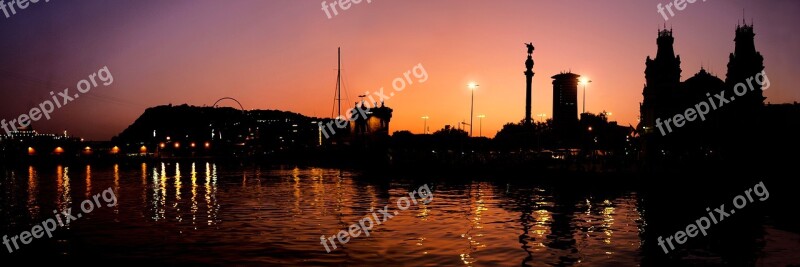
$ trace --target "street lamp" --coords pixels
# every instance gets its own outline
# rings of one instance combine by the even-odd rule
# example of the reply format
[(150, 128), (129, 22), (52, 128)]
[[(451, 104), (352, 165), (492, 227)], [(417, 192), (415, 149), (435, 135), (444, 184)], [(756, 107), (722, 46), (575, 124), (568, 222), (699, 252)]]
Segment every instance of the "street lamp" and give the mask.
[(486, 117), (484, 114), (482, 114), (477, 116), (479, 119), (479, 136), (482, 137), (482, 119)]
[(471, 102), (470, 121), (470, 137), (474, 136), (473, 135), (473, 126), (472, 128), (474, 113), (473, 114), (474, 108), (474, 91), (480, 86), (474, 82), (469, 82), (468, 87), (471, 91)]
[(548, 115), (544, 113), (540, 113), (542, 114), (537, 114), (537, 116), (541, 118), (540, 119), (543, 123), (544, 121), (543, 117), (547, 116)]
[(427, 134), (427, 121), (429, 118), (429, 116), (425, 116), (421, 117), (424, 121), (423, 134)]
[(586, 77), (581, 77), (580, 79), (580, 83), (582, 84), (584, 88), (583, 101), (583, 108), (582, 114), (585, 114), (586, 96), (586, 87), (589, 83), (593, 82), (591, 80)]

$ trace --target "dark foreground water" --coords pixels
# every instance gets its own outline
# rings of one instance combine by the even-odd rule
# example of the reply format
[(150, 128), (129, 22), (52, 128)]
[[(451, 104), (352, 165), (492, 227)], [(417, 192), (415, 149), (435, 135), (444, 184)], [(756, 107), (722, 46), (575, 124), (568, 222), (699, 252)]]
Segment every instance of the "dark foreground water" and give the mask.
[[(102, 205), (54, 231), (54, 237), (43, 236), (26, 245), (17, 240), (20, 247), (10, 254), (6, 245), (0, 246), (0, 257), (4, 264), (43, 261), (92, 265), (245, 265), (268, 266), (614, 266), (657, 265), (667, 259), (684, 265), (739, 265), (780, 266), (800, 263), (800, 239), (796, 233), (772, 226), (768, 218), (743, 212), (728, 219), (735, 229), (721, 225), (708, 237), (691, 239), (668, 257), (656, 245), (651, 224), (673, 232), (679, 230), (694, 219), (682, 219), (682, 212), (692, 213), (691, 218), (704, 214), (705, 205), (678, 207), (672, 210), (646, 206), (653, 201), (644, 194), (627, 189), (577, 189), (537, 185), (534, 175), (523, 177), (526, 183), (496, 182), (491, 179), (450, 179), (407, 177), (368, 177), (357, 172), (333, 169), (218, 165), (211, 162), (173, 163), (111, 165), (29, 166), (0, 168), (0, 235), (15, 236), (54, 216), (53, 211), (71, 207), (73, 216), (80, 212), (80, 203), (101, 194), (92, 206)], [(398, 214), (372, 229), (369, 237), (362, 234), (327, 254), (319, 236), (329, 237), (387, 205)], [(404, 211), (396, 207), (397, 200), (427, 184), (434, 191), (431, 203), (417, 202)], [(110, 188), (116, 193), (117, 205), (109, 208), (101, 193)], [(727, 240), (737, 240), (740, 244), (727, 245)], [(718, 203), (727, 203), (730, 199), (718, 199)], [(674, 217), (676, 222), (660, 222)], [(650, 217), (647, 212), (661, 212)], [(758, 209), (757, 203), (747, 208)]]

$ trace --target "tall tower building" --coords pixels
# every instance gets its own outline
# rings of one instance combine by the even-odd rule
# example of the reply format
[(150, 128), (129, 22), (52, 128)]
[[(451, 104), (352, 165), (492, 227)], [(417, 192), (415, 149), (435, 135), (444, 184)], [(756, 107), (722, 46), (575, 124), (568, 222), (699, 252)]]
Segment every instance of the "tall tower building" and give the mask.
[(674, 42), (673, 34), (672, 30), (663, 29), (658, 31), (657, 44), (658, 48), (656, 56), (653, 60), (648, 56), (646, 60), (646, 68), (645, 73), (646, 83), (643, 90), (644, 99), (640, 106), (640, 119), (639, 130), (645, 134), (654, 132), (656, 118), (667, 118), (676, 113), (674, 105), (680, 85), (681, 70), (680, 65), (681, 63), (680, 56), (675, 54), (673, 46)]
[[(755, 48), (754, 39), (755, 35), (753, 25), (748, 25), (744, 22), (743, 25), (737, 25), (735, 40), (735, 51), (729, 55), (728, 71), (726, 77), (726, 87), (729, 91), (729, 96), (734, 96), (733, 87), (738, 83), (742, 83), (747, 84), (746, 80), (754, 76), (758, 73), (764, 70), (763, 57)], [(731, 104), (737, 111), (748, 112), (761, 107), (765, 99), (762, 91), (762, 87), (753, 81), (754, 90), (748, 92), (742, 96), (736, 96), (736, 101)]]
[(577, 129), (578, 122), (577, 92), (579, 75), (570, 72), (562, 73), (552, 76), (553, 92), (553, 124), (557, 132), (565, 133)]
[[(658, 50), (654, 60), (647, 56), (645, 73), (646, 83), (643, 90), (644, 99), (640, 106), (640, 121), (638, 129), (643, 138), (642, 151), (645, 157), (650, 158), (671, 155), (675, 157), (721, 155), (732, 159), (737, 158), (746, 159), (760, 153), (761, 127), (743, 127), (743, 123), (758, 123), (765, 99), (760, 85), (753, 81), (746, 82), (764, 70), (763, 57), (755, 48), (753, 24), (744, 23), (736, 26), (734, 52), (730, 54), (726, 78), (724, 82), (703, 68), (693, 77), (681, 82), (680, 56), (675, 55), (673, 32), (667, 29), (659, 30), (657, 40)], [(721, 90), (729, 101), (717, 111), (705, 115), (703, 122), (693, 123), (674, 131), (657, 128), (655, 121), (660, 118), (663, 122), (692, 107), (701, 101), (707, 101), (709, 96), (718, 94)], [(747, 92), (736, 94), (735, 88), (741, 91), (741, 87), (735, 87), (741, 83), (747, 85)]]
[[(765, 136), (760, 127), (742, 127), (742, 123), (758, 122), (763, 108), (765, 98), (762, 91), (762, 86), (752, 80), (748, 84), (747, 80), (752, 78), (764, 70), (763, 57), (756, 49), (754, 39), (755, 35), (752, 23), (748, 25), (745, 21), (742, 25), (737, 25), (735, 36), (735, 47), (734, 52), (730, 54), (725, 84), (726, 95), (732, 101), (721, 109), (721, 131), (725, 133), (720, 137), (721, 146), (720, 153), (728, 155), (732, 158), (741, 159), (743, 164), (749, 164), (749, 156), (759, 154), (762, 148), (761, 143)], [(742, 87), (738, 88), (739, 93), (745, 93), (741, 95), (736, 94), (739, 82), (747, 85), (746, 92), (741, 92)]]

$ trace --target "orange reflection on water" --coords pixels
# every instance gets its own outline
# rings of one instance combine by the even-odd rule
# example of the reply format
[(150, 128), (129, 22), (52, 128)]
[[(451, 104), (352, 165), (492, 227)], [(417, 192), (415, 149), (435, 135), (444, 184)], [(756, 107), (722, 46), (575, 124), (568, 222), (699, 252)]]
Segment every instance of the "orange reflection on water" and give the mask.
[(182, 215), (180, 207), (181, 201), (181, 187), (182, 187), (180, 167), (180, 163), (175, 163), (175, 175), (174, 179), (175, 199), (173, 206), (176, 212), (175, 211), (176, 216), (175, 219), (179, 222), (183, 221), (182, 220)]
[(85, 196), (86, 198), (90, 198), (92, 194), (91, 190), (92, 190), (91, 170), (91, 166), (90, 165), (86, 165), (85, 176), (86, 188), (85, 192)]
[(216, 197), (217, 185), (217, 168), (216, 164), (211, 164), (207, 162), (206, 165), (206, 170), (205, 197), (207, 209), (207, 225), (210, 226), (216, 224), (217, 220), (218, 213), (219, 207)]
[[(120, 202), (126, 212), (115, 217), (135, 222), (141, 214), (146, 214), (144, 225), (167, 231), (171, 235), (185, 235), (185, 230), (193, 229), (188, 240), (214, 239), (238, 241), (222, 246), (232, 254), (247, 246), (255, 247), (276, 244), (298, 251), (325, 252), (318, 240), (321, 235), (330, 236), (378, 210), (387, 205), (398, 214), (373, 229), (369, 237), (362, 236), (354, 238), (335, 252), (347, 256), (341, 266), (350, 263), (375, 263), (390, 255), (396, 263), (415, 263), (426, 266), (510, 266), (514, 265), (537, 266), (584, 265), (588, 266), (631, 265), (641, 253), (639, 232), (642, 225), (636, 195), (598, 195), (576, 192), (564, 194), (563, 190), (525, 186), (520, 188), (488, 182), (465, 182), (427, 181), (434, 193), (433, 201), (426, 205), (418, 194), (407, 210), (397, 210), (397, 200), (407, 196), (426, 182), (399, 179), (377, 181), (346, 171), (312, 168), (265, 169), (263, 183), (258, 169), (253, 168), (239, 169), (226, 166), (218, 170), (215, 164), (206, 161), (205, 168), (199, 163), (192, 163), (190, 177), (183, 176), (180, 167), (164, 163), (151, 166), (142, 162), (140, 174), (137, 169), (127, 172), (125, 167), (86, 166), (87, 192), (110, 183), (113, 170), (113, 186), (131, 195), (144, 194), (140, 203), (138, 199)], [(56, 180), (57, 195), (47, 186), (38, 183), (40, 174), (31, 165), (27, 176), (28, 209), (32, 214), (39, 212), (37, 204), (56, 200), (59, 207), (71, 202), (68, 168), (60, 166), (45, 181)], [(225, 213), (220, 213), (220, 202), (225, 200)], [(18, 203), (25, 205), (26, 200), (20, 193)], [(187, 179), (190, 185), (182, 185), (182, 179)], [(108, 216), (101, 211), (97, 216)]]
[(38, 184), (37, 180), (38, 178), (35, 170), (33, 166), (29, 166), (28, 171), (28, 185), (27, 194), (28, 192), (27, 207), (31, 219), (38, 217), (39, 207), (37, 203), (38, 189)]
[[(320, 216), (327, 216), (330, 209), (327, 208), (330, 202), (326, 197), (330, 197), (326, 188), (329, 184), (327, 180), (330, 176), (320, 170), (317, 170), (311, 174), (311, 180), (310, 184), (312, 197), (311, 198), (311, 205), (316, 213)], [(295, 189), (297, 195), (300, 196), (300, 184), (297, 184), (297, 186)], [(293, 170), (293, 173), (298, 173), (299, 175), (299, 170)], [(302, 199), (298, 199), (298, 201), (302, 201)], [(297, 202), (297, 204), (301, 202)]]
[(143, 162), (141, 165), (141, 173), (142, 181), (141, 179), (142, 195), (142, 203), (145, 208), (147, 205), (147, 179), (148, 175), (147, 170), (147, 163)]
[(468, 219), (470, 214), (472, 217), (469, 222), (470, 228), (460, 236), (466, 238), (468, 241), (468, 248), (460, 255), (463, 263), (468, 266), (473, 266), (471, 265), (479, 260), (473, 256), (472, 253), (486, 247), (486, 245), (481, 243), (478, 238), (483, 237), (483, 233), (479, 230), (483, 228), (481, 222), (483, 212), (489, 209), (485, 206), (484, 198), (485, 194), (484, 189), (487, 185), (480, 183), (474, 183), (469, 186), (467, 194), (468, 193), (469, 211), (467, 211)]
[[(299, 170), (296, 166), (292, 171), (291, 177), (293, 182), (293, 196), (294, 200), (293, 211), (295, 213), (300, 212), (301, 194), (300, 183)], [(315, 194), (315, 197), (319, 189), (312, 184), (312, 190)], [(315, 201), (316, 203), (316, 198)]]
[[(201, 198), (205, 200), (206, 218), (198, 220), (207, 222), (202, 224), (212, 225), (216, 224), (218, 220), (217, 216), (219, 208), (216, 198), (217, 186), (217, 182), (216, 165), (206, 162), (205, 167), (204, 177), (200, 175), (197, 169), (197, 163), (192, 163), (189, 175), (186, 179), (191, 183), (185, 186), (183, 183), (184, 176), (179, 163), (175, 163), (175, 167), (169, 166), (165, 163), (161, 163), (161, 168), (153, 168), (152, 181), (152, 200), (150, 204), (153, 208), (153, 216), (150, 218), (155, 221), (163, 220), (168, 218), (177, 222), (181, 222), (190, 218), (192, 222), (193, 229), (197, 229), (198, 214), (203, 209), (200, 202)], [(205, 177), (205, 181), (201, 183), (199, 180)], [(174, 176), (168, 172), (174, 170)], [(144, 171), (147, 166), (143, 166)], [(169, 195), (174, 193), (174, 197)], [(175, 179), (170, 182), (169, 179)]]
[[(113, 191), (117, 200), (121, 196), (120, 187), (120, 177), (119, 164), (115, 164), (113, 168), (113, 176), (114, 180)], [(120, 205), (114, 205), (113, 210), (114, 214), (119, 214), (119, 209)]]
[[(196, 224), (196, 214), (198, 210), (198, 207), (196, 198), (197, 194), (197, 179), (196, 164), (193, 162), (191, 166), (191, 195), (192, 193), (191, 200), (191, 209), (192, 225), (197, 225)], [(195, 226), (194, 229), (197, 230), (197, 227)]]
[(637, 262), (639, 259), (632, 255), (637, 255), (641, 248), (641, 240), (639, 234), (642, 217), (637, 209), (636, 196), (633, 195), (612, 200), (608, 198), (594, 204), (590, 198), (580, 202), (576, 206), (586, 211), (575, 211), (573, 223), (575, 227), (583, 231), (576, 231), (573, 236), (576, 242), (575, 246), (592, 250), (581, 254), (595, 255), (594, 259), (582, 259), (584, 263), (601, 265), (610, 262)]
[(166, 192), (166, 178), (167, 180), (165, 163), (162, 162), (160, 172), (159, 172), (158, 168), (154, 168), (153, 175), (153, 206), (154, 216), (151, 218), (156, 221), (157, 221), (165, 218)]
[(58, 165), (56, 169), (57, 175), (56, 184), (57, 182), (57, 194), (58, 196), (57, 205), (60, 211), (70, 207), (71, 204), (70, 179), (68, 171), (70, 169), (67, 167), (63, 167), (62, 165)]

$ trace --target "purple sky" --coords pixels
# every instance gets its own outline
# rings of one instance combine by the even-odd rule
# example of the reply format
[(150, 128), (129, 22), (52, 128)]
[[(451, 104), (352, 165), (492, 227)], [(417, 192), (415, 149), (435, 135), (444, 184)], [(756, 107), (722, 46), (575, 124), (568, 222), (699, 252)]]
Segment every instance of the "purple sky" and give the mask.
[[(390, 92), (393, 80), (420, 63), (430, 78), (423, 83), (414, 83), (385, 102), (395, 110), (391, 130), (422, 132), (422, 116), (428, 115), (431, 131), (469, 119), (470, 96), (466, 84), (472, 80), (482, 85), (475, 93), (475, 114), (484, 114), (483, 135), (493, 136), (505, 122), (517, 122), (524, 116), (524, 42), (532, 42), (536, 45), (533, 113), (551, 115), (552, 88), (550, 76), (568, 70), (591, 78), (586, 105), (589, 112), (609, 111), (622, 125), (635, 124), (644, 80), (645, 57), (655, 55), (657, 29), (666, 22), (656, 11), (656, 4), (669, 1), (403, 1), (375, 0), (354, 5), (328, 20), (320, 1), (303, 0), (171, 1), (39, 1), (7, 19), (0, 12), (0, 57), (3, 63), (0, 67), (0, 119), (12, 120), (50, 97), (50, 91), (76, 90), (76, 83), (106, 65), (115, 79), (109, 87), (99, 86), (52, 113), (52, 119), (33, 124), (41, 133), (66, 131), (90, 139), (105, 140), (122, 131), (149, 106), (172, 104), (210, 105), (223, 96), (240, 100), (247, 109), (283, 109), (311, 116), (331, 117), (336, 75), (336, 48), (342, 46), (346, 107), (357, 101), (357, 95), (383, 87)], [(764, 55), (766, 68), (772, 86), (765, 94), (772, 103), (792, 102), (800, 98), (791, 78), (800, 70), (800, 37), (796, 34), (800, 19), (800, 2), (791, 0), (755, 1), (708, 0), (690, 4), (665, 23), (676, 32), (676, 52), (682, 56), (683, 80), (694, 75), (702, 66), (724, 79), (729, 54), (733, 51), (734, 30), (745, 9), (747, 20), (755, 20), (757, 49)]]

